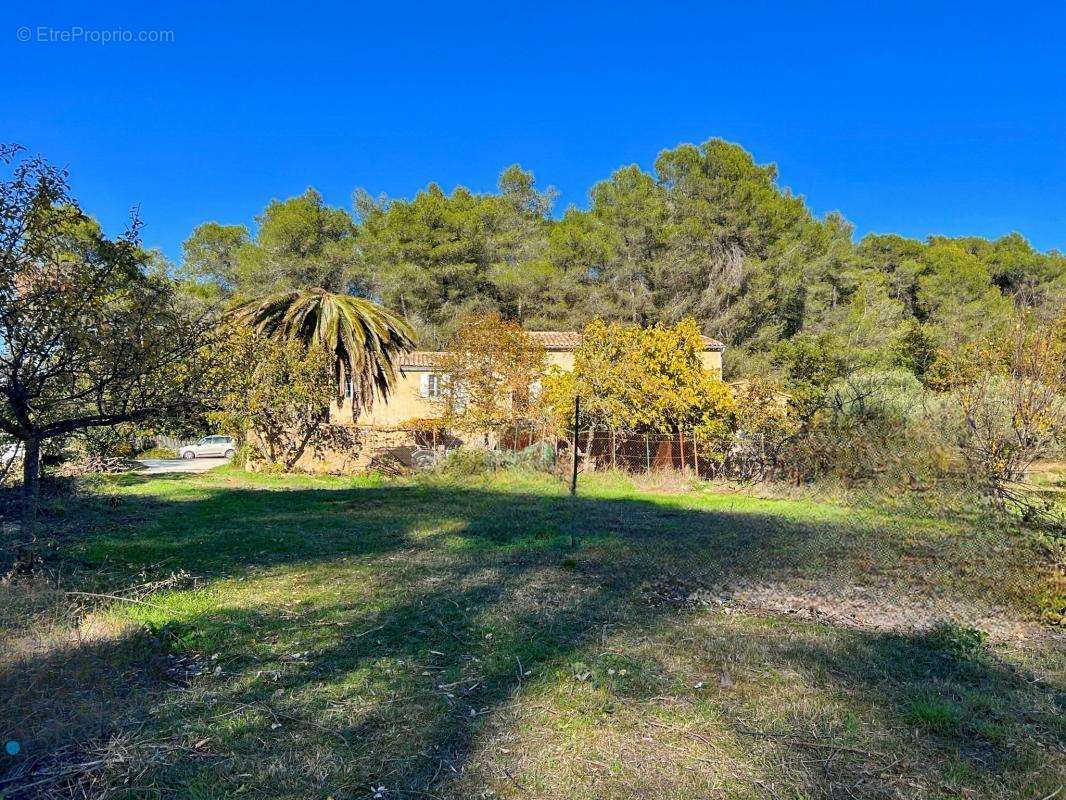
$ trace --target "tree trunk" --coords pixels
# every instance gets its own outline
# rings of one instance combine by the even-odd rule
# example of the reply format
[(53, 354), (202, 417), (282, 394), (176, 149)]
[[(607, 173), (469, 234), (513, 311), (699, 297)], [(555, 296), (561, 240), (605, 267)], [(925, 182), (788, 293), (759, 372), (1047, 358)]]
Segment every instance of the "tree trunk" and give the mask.
[(34, 438), (23, 441), (24, 452), (21, 515), (21, 534), (16, 556), (15, 569), (19, 571), (32, 572), (36, 562), (36, 528), (39, 493), (40, 439)]
[(22, 493), (22, 534), (24, 540), (30, 541), (34, 540), (39, 494), (40, 439), (36, 438), (24, 440), (23, 488)]
[(691, 447), (693, 455), (695, 473), (698, 479), (700, 475), (700, 469), (696, 433), (696, 429), (693, 427), (691, 441)]
[[(591, 468), (592, 447), (594, 438), (595, 428), (596, 426), (594, 421), (590, 426), (586, 441), (585, 463), (587, 468)], [(578, 415), (576, 411), (575, 416)]]

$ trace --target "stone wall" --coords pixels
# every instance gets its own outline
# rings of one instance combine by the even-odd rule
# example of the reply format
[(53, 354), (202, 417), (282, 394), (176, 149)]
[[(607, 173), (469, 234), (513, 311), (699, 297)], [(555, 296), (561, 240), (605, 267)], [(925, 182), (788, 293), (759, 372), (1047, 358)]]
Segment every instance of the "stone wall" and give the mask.
[(410, 429), (358, 427), (343, 425), (328, 425), (331, 430), (326, 443), (313, 451), (309, 448), (297, 463), (296, 468), (305, 472), (340, 474), (358, 474), (379, 465), (394, 464), (410, 465), (410, 456), (417, 446), (416, 433)]

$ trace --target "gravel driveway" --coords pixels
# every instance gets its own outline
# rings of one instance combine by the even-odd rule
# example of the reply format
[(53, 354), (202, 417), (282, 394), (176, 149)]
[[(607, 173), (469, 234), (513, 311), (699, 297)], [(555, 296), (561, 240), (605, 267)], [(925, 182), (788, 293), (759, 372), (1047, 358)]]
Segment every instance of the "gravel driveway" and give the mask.
[(141, 474), (186, 473), (195, 473), (204, 472), (213, 468), (229, 463), (230, 459), (213, 457), (185, 459), (145, 459), (138, 461), (147, 468)]

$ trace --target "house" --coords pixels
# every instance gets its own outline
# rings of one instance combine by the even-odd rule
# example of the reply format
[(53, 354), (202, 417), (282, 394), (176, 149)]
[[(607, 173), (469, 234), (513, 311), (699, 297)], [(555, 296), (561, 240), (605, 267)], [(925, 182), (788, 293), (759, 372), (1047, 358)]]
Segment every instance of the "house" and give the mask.
[[(442, 407), (436, 400), (440, 397), (441, 375), (438, 369), (441, 353), (432, 351), (412, 351), (400, 357), (397, 379), (392, 392), (386, 401), (378, 400), (370, 411), (364, 411), (354, 420), (350, 395), (345, 397), (342, 404), (332, 409), (331, 423), (373, 429), (400, 429), (413, 420), (433, 419), (442, 415)], [(570, 371), (574, 364), (574, 351), (581, 345), (582, 333), (570, 331), (529, 331), (528, 335), (534, 343), (545, 349), (547, 365)], [(709, 337), (703, 337), (704, 347), (699, 357), (705, 369), (721, 377), (723, 344)]]
[[(353, 418), (353, 405), (350, 391), (336, 404), (331, 407), (329, 422), (333, 432), (328, 443), (304, 453), (297, 465), (301, 469), (313, 472), (353, 473), (371, 469), (390, 470), (395, 464), (410, 465), (419, 449), (446, 443), (457, 444), (464, 441), (449, 433), (446, 442), (439, 440), (437, 431), (424, 423), (443, 416), (443, 404), (439, 403), (442, 376), (440, 371), (441, 351), (413, 351), (400, 356), (393, 389), (387, 400), (378, 399), (370, 410), (364, 410)], [(530, 331), (529, 337), (545, 350), (547, 365), (570, 371), (573, 367), (575, 350), (581, 345), (582, 333), (568, 331)], [(704, 346), (699, 358), (705, 369), (720, 378), (722, 374), (722, 355), (725, 346), (716, 340), (703, 336)]]

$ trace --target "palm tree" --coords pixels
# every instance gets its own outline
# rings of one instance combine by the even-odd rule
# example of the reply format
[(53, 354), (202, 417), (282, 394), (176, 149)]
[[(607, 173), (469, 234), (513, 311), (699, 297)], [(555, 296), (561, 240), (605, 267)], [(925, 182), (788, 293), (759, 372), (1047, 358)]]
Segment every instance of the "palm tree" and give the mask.
[(353, 403), (367, 409), (373, 404), (375, 393), (387, 398), (393, 384), (397, 356), (414, 348), (414, 334), (406, 322), (385, 308), (367, 299), (312, 288), (279, 292), (241, 304), (229, 313), (235, 320), (250, 327), (258, 334), (277, 339), (295, 339), (308, 346), (317, 343), (336, 356), (338, 367), (338, 398), (343, 396), (345, 380), (351, 380)]

